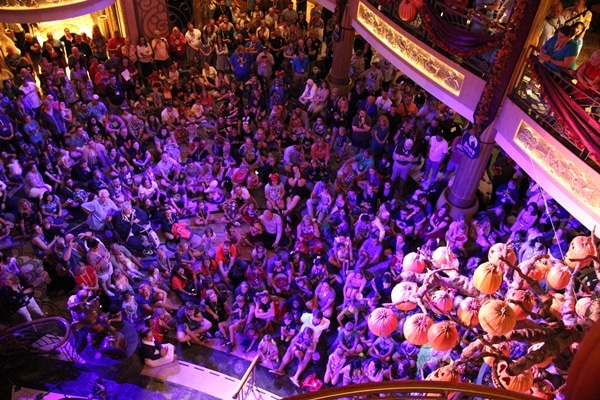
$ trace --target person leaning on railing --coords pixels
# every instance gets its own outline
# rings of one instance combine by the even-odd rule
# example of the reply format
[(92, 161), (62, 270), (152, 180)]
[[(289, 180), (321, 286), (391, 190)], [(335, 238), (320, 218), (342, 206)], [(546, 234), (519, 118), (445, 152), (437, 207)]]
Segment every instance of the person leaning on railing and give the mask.
[(577, 56), (577, 45), (573, 38), (575, 30), (573, 26), (563, 26), (557, 30), (557, 33), (545, 43), (539, 56), (546, 66), (557, 72), (563, 73), (567, 73), (574, 68), (575, 63)]

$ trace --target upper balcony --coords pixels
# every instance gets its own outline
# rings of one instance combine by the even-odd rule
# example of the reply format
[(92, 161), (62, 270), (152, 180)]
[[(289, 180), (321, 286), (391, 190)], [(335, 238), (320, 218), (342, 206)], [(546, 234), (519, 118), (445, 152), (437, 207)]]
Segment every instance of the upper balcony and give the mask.
[(2, 22), (7, 23), (35, 23), (61, 20), (82, 15), (90, 14), (106, 8), (114, 4), (117, 0), (0, 0), (0, 11)]
[[(447, 4), (441, 1), (422, 1), (423, 7), (418, 10), (414, 7), (407, 12), (399, 12), (401, 0), (368, 0), (359, 2), (353, 26), (375, 49), (422, 87), (469, 120), (473, 121), (476, 107), (481, 97), (487, 79), (490, 75), (496, 53), (501, 44), (505, 30), (500, 14), (486, 13), (460, 6), (456, 3)], [(417, 0), (410, 4), (419, 4)]]
[(599, 133), (600, 94), (591, 90), (586, 91), (577, 86), (577, 75), (562, 75), (553, 72), (532, 55), (527, 62), (510, 97), (505, 100), (496, 124), (496, 141), (528, 174), (541, 183), (545, 190), (582, 223), (588, 228), (600, 230), (600, 139)]

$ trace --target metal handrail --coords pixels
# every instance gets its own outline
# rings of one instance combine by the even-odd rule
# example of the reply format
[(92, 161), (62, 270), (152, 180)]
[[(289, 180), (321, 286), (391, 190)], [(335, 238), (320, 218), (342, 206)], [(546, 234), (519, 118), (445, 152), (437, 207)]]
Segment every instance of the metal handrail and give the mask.
[(245, 386), (248, 382), (252, 375), (257, 365), (260, 360), (260, 356), (256, 355), (254, 359), (252, 361), (250, 365), (241, 379), (232, 396), (233, 399), (237, 399), (240, 393)]
[(406, 380), (404, 381), (391, 381), (375, 383), (368, 383), (329, 388), (313, 392), (305, 393), (285, 398), (288, 400), (322, 400), (343, 398), (357, 398), (371, 395), (376, 396), (383, 394), (392, 394), (394, 399), (421, 399), (425, 397), (429, 394), (437, 394), (436, 398), (449, 398), (453, 397), (455, 393), (461, 393), (461, 398), (481, 398), (493, 400), (533, 400), (535, 397), (511, 391), (485, 386), (468, 383), (458, 383), (435, 381), (428, 381)]
[[(46, 317), (10, 327), (0, 331), (0, 355), (12, 355), (20, 353), (30, 353), (45, 354), (54, 353), (60, 348), (65, 345), (71, 335), (71, 327), (69, 322), (63, 318), (59, 317)], [(36, 348), (31, 346), (49, 333), (55, 335), (56, 339), (60, 340), (48, 342), (48, 346)], [(50, 327), (56, 329), (44, 329), (44, 327)]]

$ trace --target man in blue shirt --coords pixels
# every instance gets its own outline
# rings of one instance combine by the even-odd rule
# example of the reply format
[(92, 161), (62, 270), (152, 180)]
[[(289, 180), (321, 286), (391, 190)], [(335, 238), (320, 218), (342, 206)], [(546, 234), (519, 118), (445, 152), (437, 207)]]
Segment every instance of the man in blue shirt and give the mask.
[(293, 77), (294, 75), (293, 81), (295, 85), (304, 84), (308, 76), (309, 60), (304, 51), (300, 51), (300, 53), (293, 59), (292, 63)]
[(246, 51), (245, 46), (238, 46), (236, 50), (230, 58), (230, 64), (234, 74), (235, 79), (237, 82), (242, 84), (248, 80), (250, 75), (251, 70), (252, 58)]

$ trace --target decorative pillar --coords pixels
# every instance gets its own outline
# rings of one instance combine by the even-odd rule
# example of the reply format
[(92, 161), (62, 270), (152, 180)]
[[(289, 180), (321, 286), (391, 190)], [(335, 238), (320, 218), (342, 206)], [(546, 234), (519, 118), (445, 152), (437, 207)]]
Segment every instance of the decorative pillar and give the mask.
[(352, 82), (349, 76), (351, 58), (353, 53), (353, 48), (355, 35), (355, 31), (352, 26), (353, 17), (356, 16), (358, 8), (358, 0), (338, 0), (336, 3), (336, 12), (334, 16), (337, 20), (335, 26), (333, 36), (333, 57), (332, 66), (327, 79), (331, 87), (337, 87), (341, 96), (348, 93)]
[(134, 0), (133, 5), (136, 11), (135, 14), (137, 22), (137, 28), (138, 36), (145, 36), (146, 40), (150, 43), (154, 37), (154, 31), (158, 30), (162, 36), (167, 36), (170, 31), (167, 2), (166, 0)]
[(513, 87), (514, 75), (518, 74), (528, 53), (528, 45), (531, 41), (531, 32), (538, 30), (530, 28), (540, 19), (538, 14), (547, 12), (544, 7), (540, 7), (538, 2), (523, 0), (516, 0), (502, 43), (496, 54), (493, 67), (475, 112), (475, 122), (470, 133), (478, 138), (481, 150), (478, 156), (473, 159), (463, 156), (452, 187), (446, 190), (440, 201), (449, 203), (452, 207), (452, 216), (464, 215), (469, 216), (477, 210), (477, 200), (475, 195), (481, 178), (489, 161), (494, 144), (495, 133), (494, 122), (503, 100), (508, 92)]

